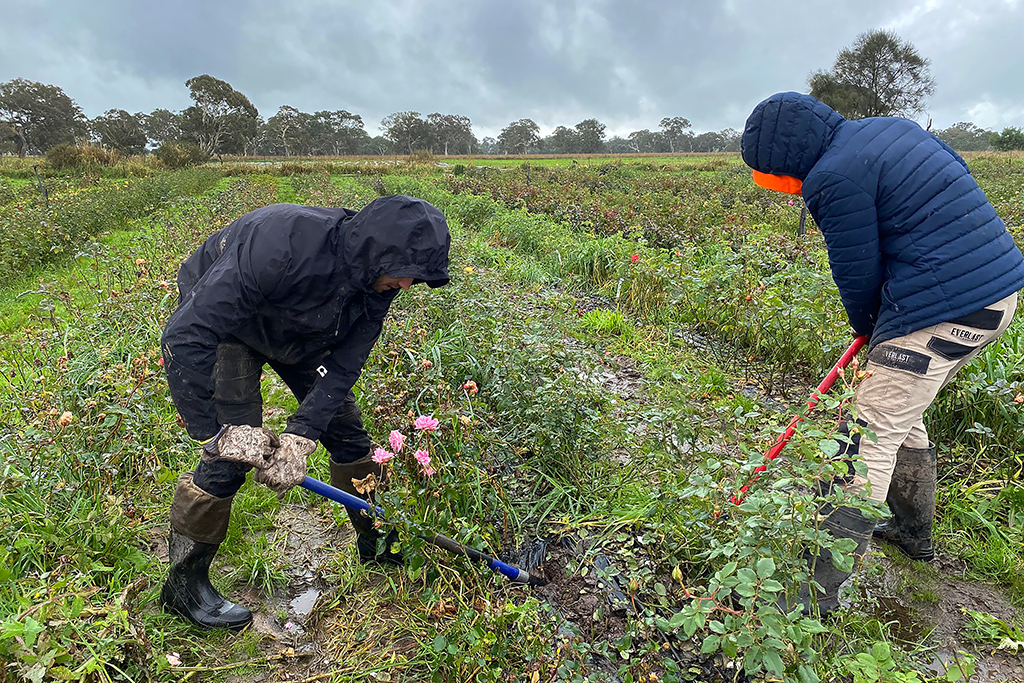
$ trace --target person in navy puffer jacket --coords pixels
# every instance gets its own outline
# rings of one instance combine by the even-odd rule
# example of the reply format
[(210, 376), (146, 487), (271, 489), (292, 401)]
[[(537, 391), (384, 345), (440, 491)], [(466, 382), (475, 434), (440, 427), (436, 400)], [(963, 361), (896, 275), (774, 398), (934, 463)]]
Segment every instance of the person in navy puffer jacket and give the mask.
[[(893, 518), (874, 528), (874, 535), (895, 545), (913, 560), (932, 560), (931, 530), (936, 496), (936, 452), (921, 417), (941, 389), (988, 344), (1005, 332), (1015, 312), (1018, 290), (1024, 286), (1024, 258), (962, 158), (940, 140), (908, 119), (888, 117), (848, 120), (810, 95), (787, 92), (775, 94), (758, 104), (748, 118), (742, 137), (742, 155), (760, 185), (802, 195), (825, 240), (834, 280), (855, 335), (870, 335), (865, 378), (856, 391), (858, 422), (876, 435), (877, 442), (854, 435), (848, 450), (858, 449), (867, 467), (867, 481), (854, 477), (853, 487), (866, 487), (871, 500), (888, 502)], [(863, 554), (872, 524), (852, 507), (835, 508), (825, 523), (834, 536), (853, 538)], [(814, 596), (822, 612), (836, 607), (839, 585), (848, 577), (825, 558), (815, 566), (815, 578), (825, 591)], [(812, 598), (806, 586), (798, 599), (806, 608)]]

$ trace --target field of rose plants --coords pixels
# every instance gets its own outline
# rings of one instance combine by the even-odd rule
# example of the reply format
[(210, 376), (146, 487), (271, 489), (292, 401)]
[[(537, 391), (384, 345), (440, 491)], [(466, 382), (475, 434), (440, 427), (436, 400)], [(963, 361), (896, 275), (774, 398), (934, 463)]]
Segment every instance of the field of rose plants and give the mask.
[[(842, 610), (826, 619), (777, 609), (777, 601), (806, 577), (804, 551), (828, 546), (839, 557), (850, 550), (820, 530), (818, 479), (843, 469), (832, 439), (858, 377), (850, 371), (737, 507), (728, 498), (746, 481), (764, 452), (851, 339), (818, 233), (797, 236), (801, 201), (756, 188), (737, 157), (523, 160), (501, 166), (404, 162), (381, 166), (350, 162), (250, 166), (236, 163), (122, 179), (48, 177), (49, 207), (31, 184), (0, 178), (0, 557), (0, 681), (623, 681), (975, 681), (1023, 680), (1024, 606), (1024, 330), (1019, 322), (959, 377), (926, 416), (941, 456), (935, 563), (912, 563), (876, 544), (845, 591)], [(302, 489), (278, 496), (251, 481), (237, 495), (229, 533), (212, 571), (217, 587), (258, 614), (241, 634), (200, 631), (161, 611), (157, 598), (166, 563), (167, 511), (177, 473), (193, 468), (198, 451), (179, 424), (162, 375), (158, 336), (176, 301), (176, 267), (206, 236), (248, 210), (278, 201), (357, 208), (393, 192), (423, 197), (446, 213), (453, 237), (451, 286), (401, 294), (356, 389), (368, 430), (391, 475), (377, 492), (410, 560), (403, 570), (360, 566), (345, 510)], [(1024, 167), (998, 155), (969, 159), (975, 175), (1018, 239), (1024, 219)], [(422, 541), (438, 532), (545, 576), (546, 587), (523, 587)], [(280, 431), (296, 402), (269, 368), (263, 379), (267, 426)], [(326, 453), (312, 456), (310, 475), (328, 480)]]

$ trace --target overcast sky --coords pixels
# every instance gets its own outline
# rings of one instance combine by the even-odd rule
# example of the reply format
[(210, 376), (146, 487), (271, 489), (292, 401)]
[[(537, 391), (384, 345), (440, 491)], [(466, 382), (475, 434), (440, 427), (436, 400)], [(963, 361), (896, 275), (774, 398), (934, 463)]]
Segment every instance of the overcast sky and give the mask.
[(930, 61), (937, 87), (920, 122), (930, 117), (938, 129), (965, 120), (991, 129), (1024, 125), (1024, 0), (859, 0), (855, 2), (720, 0), (451, 0), (185, 0), (154, 2), (127, 0), (8, 0), (0, 21), (0, 82), (19, 77), (59, 86), (92, 118), (111, 108), (148, 112), (156, 108), (179, 110), (191, 105), (184, 80), (205, 73), (227, 81), (250, 98), (265, 118), (285, 104), (307, 111), (345, 109), (362, 116), (370, 134), (378, 133), (380, 119), (398, 110), (468, 115), (478, 137), (496, 134), (511, 121), (531, 117), (546, 135), (557, 125), (571, 126), (588, 117), (605, 122), (609, 136), (646, 128), (656, 130), (662, 116), (686, 116), (698, 132), (742, 127), (747, 114), (760, 99), (780, 90), (806, 91), (809, 73), (831, 67), (838, 51), (871, 29), (893, 29)]

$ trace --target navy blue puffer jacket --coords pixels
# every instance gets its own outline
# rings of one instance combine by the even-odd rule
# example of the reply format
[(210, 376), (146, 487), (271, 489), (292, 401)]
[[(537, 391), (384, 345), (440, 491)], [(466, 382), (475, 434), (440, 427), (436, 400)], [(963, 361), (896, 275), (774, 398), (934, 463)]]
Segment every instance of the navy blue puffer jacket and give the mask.
[(832, 272), (852, 327), (859, 334), (872, 334), (872, 345), (980, 310), (1024, 287), (1024, 258), (964, 162), (952, 149), (909, 119), (883, 117), (849, 121), (815, 98), (795, 92), (775, 94), (757, 105), (747, 121), (742, 138), (742, 158), (753, 169), (764, 173), (793, 176), (803, 181), (802, 195), (825, 240)]

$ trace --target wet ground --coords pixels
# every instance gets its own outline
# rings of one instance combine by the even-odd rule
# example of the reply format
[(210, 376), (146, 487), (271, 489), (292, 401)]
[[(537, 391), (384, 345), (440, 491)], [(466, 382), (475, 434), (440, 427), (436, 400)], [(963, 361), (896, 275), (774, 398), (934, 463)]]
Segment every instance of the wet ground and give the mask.
[[(889, 639), (909, 651), (921, 652), (928, 664), (922, 675), (943, 676), (962, 661), (964, 652), (974, 658), (972, 681), (1024, 681), (1024, 655), (998, 648), (996, 642), (981, 644), (971, 639), (971, 618), (967, 610), (984, 613), (1012, 625), (1019, 616), (1003, 588), (965, 578), (966, 564), (940, 552), (927, 570), (917, 563), (891, 562), (876, 544), (867, 564), (848, 589), (857, 594), (845, 606), (885, 624)], [(616, 567), (615, 549), (594, 548), (577, 539), (559, 539), (548, 544), (543, 569), (550, 585), (535, 590), (562, 620), (560, 630), (593, 641), (614, 639), (624, 634), (629, 616), (637, 612), (626, 589), (626, 580)], [(646, 394), (644, 377), (630, 357), (605, 353), (590, 379), (629, 405), (642, 400)], [(737, 669), (721, 655), (702, 656), (696, 643), (674, 641), (666, 643), (666, 652), (697, 680), (733, 680)], [(765, 412), (783, 413), (806, 400), (801, 391), (809, 393), (813, 386), (790, 384), (783, 395), (777, 382), (774, 393), (766, 391), (753, 372), (732, 388), (757, 402)], [(576, 301), (578, 313), (613, 307), (608, 299), (587, 294)], [(713, 341), (691, 334), (690, 347), (716, 355)], [(622, 464), (630, 462), (629, 451), (611, 453), (611, 457)], [(714, 453), (725, 449), (724, 444), (702, 444), (700, 448)], [(526, 562), (522, 553), (512, 561)], [(569, 339), (569, 347), (584, 345)]]
[[(964, 578), (964, 563), (940, 553), (929, 571), (918, 566), (890, 561), (877, 545), (851, 588), (847, 607), (885, 624), (888, 639), (909, 651), (927, 652), (929, 675), (943, 675), (965, 651), (976, 658), (973, 681), (1024, 681), (1024, 657), (970, 641), (968, 610), (986, 613), (1009, 623), (1019, 616), (1002, 589)], [(347, 623), (340, 612), (359, 608), (357, 596), (348, 596), (324, 577), (329, 562), (336, 561), (338, 551), (351, 552), (353, 532), (348, 524), (339, 525), (316, 509), (294, 504), (281, 507), (273, 531), (275, 547), (283, 548), (289, 581), (271, 596), (253, 592), (234, 596), (257, 607), (253, 629), (265, 637), (260, 649), (266, 653), (289, 649), (297, 658), (283, 669), (293, 671), (295, 680), (314, 680), (330, 671), (340, 657), (369, 646), (354, 636), (351, 642), (335, 631), (337, 626)], [(589, 643), (611, 642), (625, 635), (639, 607), (628, 589), (623, 552), (632, 553), (632, 560), (653, 571), (654, 559), (645, 557), (642, 548), (624, 548), (622, 544), (601, 546), (587, 539), (565, 536), (522, 548), (502, 558), (544, 575), (550, 583), (531, 591), (551, 608), (559, 635)], [(645, 379), (632, 358), (606, 353), (597, 357), (586, 376), (622, 404), (615, 412), (625, 418), (646, 399)], [(698, 642), (659, 635), (665, 658), (673, 658), (693, 681), (747, 680), (723, 655), (701, 655)], [(755, 380), (737, 383), (733, 389), (757, 401), (767, 411), (785, 411), (795, 396), (768, 396)], [(609, 300), (589, 295), (576, 303), (579, 312), (609, 307)], [(593, 657), (590, 667), (612, 677), (616, 668), (610, 660)], [(566, 345), (582, 355), (595, 353), (581, 341), (566, 337)], [(404, 644), (400, 639), (383, 646), (395, 653), (418, 646), (414, 640)], [(372, 620), (402, 619), (400, 614), (388, 615), (378, 602), (376, 613), (365, 617)], [(622, 465), (630, 463), (630, 449), (619, 448), (610, 456)], [(244, 680), (279, 680), (283, 670), (274, 673)], [(723, 444), (698, 444), (698, 449), (716, 452)], [(695, 337), (694, 347), (712, 343)], [(330, 652), (326, 651), (326, 631), (330, 631)], [(365, 653), (379, 661), (381, 652)]]
[(940, 551), (929, 565), (890, 560), (879, 544), (873, 543), (869, 564), (857, 579), (859, 594), (852, 602), (852, 609), (861, 610), (885, 624), (890, 638), (906, 649), (930, 650), (928, 670), (934, 675), (944, 675), (947, 669), (955, 668), (963, 652), (975, 657), (975, 674), (971, 681), (1024, 681), (1024, 657), (1011, 651), (997, 649), (998, 643), (981, 644), (971, 639), (971, 618), (967, 610), (987, 614), (1007, 623), (1017, 620), (1019, 613), (1002, 587), (963, 578), (967, 567), (963, 562)]
[(332, 519), (302, 505), (286, 504), (279, 509), (273, 533), (276, 538), (275, 544), (284, 549), (284, 561), (289, 576), (287, 584), (268, 598), (263, 596), (266, 607), (254, 616), (253, 629), (278, 641), (291, 644), (300, 652), (306, 635), (306, 623), (328, 585), (323, 576), (327, 564), (340, 549), (351, 548), (355, 534), (350, 525), (337, 526)]

